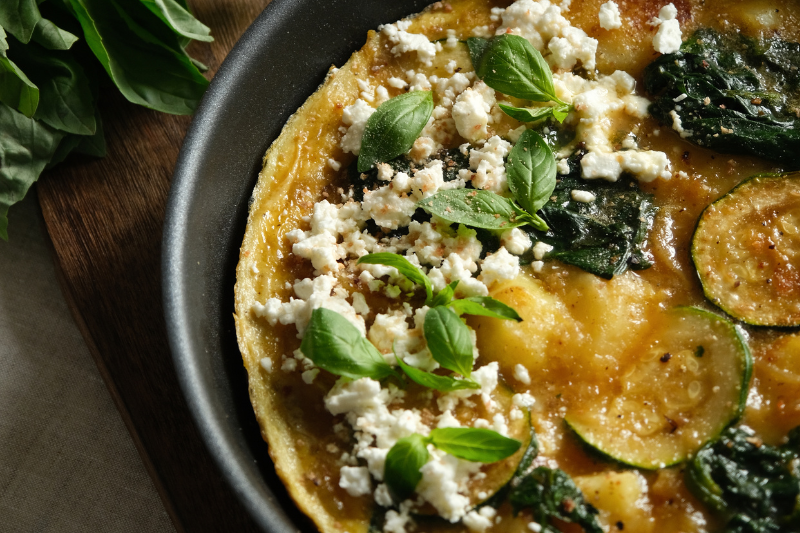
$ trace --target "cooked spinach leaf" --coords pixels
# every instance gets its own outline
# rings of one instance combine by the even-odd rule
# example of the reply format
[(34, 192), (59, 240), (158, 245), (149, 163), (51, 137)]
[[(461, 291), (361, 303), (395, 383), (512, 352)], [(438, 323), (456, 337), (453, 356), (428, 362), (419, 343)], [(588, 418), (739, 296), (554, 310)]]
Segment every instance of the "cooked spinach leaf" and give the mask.
[(661, 123), (675, 127), (679, 123), (686, 139), (701, 146), (725, 153), (751, 154), (789, 166), (793, 169), (800, 168), (800, 74), (797, 69), (800, 59), (800, 44), (773, 38), (755, 40), (736, 33), (721, 34), (711, 29), (701, 29), (685, 42), (679, 52), (662, 56), (645, 69), (644, 78), (646, 90), (657, 97), (650, 111)]
[(551, 521), (554, 519), (577, 524), (590, 533), (599, 533), (603, 531), (596, 518), (597, 510), (590, 504), (586, 502), (583, 494), (565, 472), (559, 469), (553, 469), (544, 466), (536, 468), (522, 479), (517, 486), (510, 491), (508, 498), (516, 515), (523, 509), (530, 509), (534, 518), (542, 527), (541, 531), (549, 533), (558, 533), (562, 531)]
[(800, 426), (789, 433), (787, 443), (780, 447), (763, 444), (748, 427), (728, 428), (718, 439), (707, 444), (695, 455), (686, 471), (687, 484), (697, 497), (729, 521), (723, 531), (729, 533), (800, 532)]
[[(542, 218), (551, 229), (545, 233), (529, 226), (525, 228), (534, 242), (541, 241), (554, 247), (546, 256), (575, 266), (606, 279), (610, 279), (628, 269), (641, 270), (651, 267), (650, 257), (645, 248), (645, 242), (657, 209), (653, 203), (652, 196), (641, 191), (632, 178), (624, 177), (616, 182), (597, 180), (590, 181), (580, 178), (579, 157), (575, 156), (570, 160), (570, 174), (560, 177), (549, 202), (540, 211)], [(588, 203), (572, 200), (572, 190), (591, 192), (595, 197), (595, 201)], [(521, 264), (533, 261), (533, 253), (530, 249), (521, 258)]]

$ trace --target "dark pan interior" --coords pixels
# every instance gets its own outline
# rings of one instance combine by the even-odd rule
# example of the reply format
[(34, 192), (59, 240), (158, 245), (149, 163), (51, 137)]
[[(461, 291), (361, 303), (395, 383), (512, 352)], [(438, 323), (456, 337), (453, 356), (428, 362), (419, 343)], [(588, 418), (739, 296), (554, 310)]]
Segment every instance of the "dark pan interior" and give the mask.
[(244, 232), (249, 201), (265, 151), (289, 117), (321, 83), (330, 64), (340, 65), (365, 42), (368, 30), (421, 10), (430, 0), (273, 0), (238, 42), (217, 73), (194, 118), (181, 150), (168, 201), (163, 241), (163, 295), (170, 346), (181, 385), (206, 444), (228, 482), (258, 524), (267, 532), (292, 532), (309, 529), (309, 524), (294, 507), (276, 476), (250, 406), (245, 373), (236, 342), (233, 319), (233, 290), (238, 251)]

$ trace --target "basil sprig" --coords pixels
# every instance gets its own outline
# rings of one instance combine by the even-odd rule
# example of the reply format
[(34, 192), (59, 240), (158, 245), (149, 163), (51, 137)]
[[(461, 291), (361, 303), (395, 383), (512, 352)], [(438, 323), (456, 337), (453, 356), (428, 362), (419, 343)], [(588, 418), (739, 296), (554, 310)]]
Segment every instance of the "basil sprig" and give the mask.
[(453, 300), (449, 305), (458, 315), (465, 314), (483, 316), (520, 322), (523, 320), (514, 309), (507, 305), (491, 297), (469, 297), (463, 299)]
[(409, 151), (432, 115), (434, 105), (431, 91), (413, 91), (388, 100), (380, 105), (368, 120), (364, 132), (357, 164), (357, 172), (366, 172), (377, 163), (391, 160)]
[(396, 268), (400, 274), (404, 276), (411, 281), (423, 287), (426, 292), (426, 305), (432, 300), (433, 296), (432, 284), (429, 278), (415, 266), (405, 257), (398, 254), (382, 252), (365, 255), (358, 260), (357, 264), (379, 264)]
[(533, 130), (525, 130), (510, 153), (506, 163), (507, 181), (513, 200), (488, 191), (471, 189), (458, 189), (441, 191), (415, 204), (428, 212), (451, 223), (460, 223), (468, 226), (498, 231), (526, 225), (532, 226), (542, 231), (549, 231), (548, 225), (536, 212), (547, 203), (556, 186), (556, 164), (554, 155), (544, 139)]
[(299, 350), (307, 357), (313, 361), (315, 365), (333, 374), (353, 379), (366, 377), (379, 380), (391, 375), (398, 376), (397, 372), (386, 362), (382, 354), (347, 319), (338, 313), (324, 308), (314, 309)]
[(387, 454), (384, 470), (384, 478), (394, 498), (399, 501), (406, 499), (412, 495), (422, 477), (420, 470), (427, 462), (430, 455), (426, 445), (431, 444), (437, 448), (458, 458), (473, 462), (492, 463), (505, 459), (519, 450), (522, 442), (501, 435), (495, 431), (479, 428), (438, 428), (432, 430), (427, 438), (417, 433), (398, 440)]
[(422, 386), (442, 392), (451, 392), (456, 390), (471, 389), (477, 389), (481, 386), (474, 381), (467, 379), (463, 379), (459, 380), (449, 376), (443, 376), (424, 371), (409, 365), (404, 362), (398, 357), (396, 357), (398, 364), (408, 377), (413, 381)]
[(552, 114), (561, 123), (572, 107), (556, 97), (551, 69), (539, 51), (534, 48), (527, 39), (516, 35), (504, 34), (489, 40), (475, 37), (469, 38), (467, 42), (476, 74), (489, 86), (505, 94), (526, 100), (537, 102), (555, 102), (555, 106), (527, 109), (501, 105), (501, 109), (513, 118), (525, 122), (532, 122)]
[(473, 346), (468, 326), (463, 322), (455, 312), (446, 307), (441, 306), (432, 308), (426, 313), (423, 328), (423, 332), (429, 350), (434, 360), (444, 368), (458, 373), (467, 378), (471, 377), (471, 372), (474, 361)]

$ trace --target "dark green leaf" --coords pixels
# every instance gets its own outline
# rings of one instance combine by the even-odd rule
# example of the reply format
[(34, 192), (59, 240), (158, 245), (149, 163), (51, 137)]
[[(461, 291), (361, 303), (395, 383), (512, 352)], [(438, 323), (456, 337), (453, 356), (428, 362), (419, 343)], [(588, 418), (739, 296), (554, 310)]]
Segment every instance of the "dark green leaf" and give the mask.
[(399, 439), (387, 454), (384, 470), (384, 479), (394, 498), (399, 501), (409, 498), (414, 492), (422, 476), (420, 470), (428, 460), (429, 454), (427, 447), (428, 439), (416, 433), (407, 437)]
[(28, 43), (33, 35), (36, 26), (41, 18), (41, 15), (36, 0), (2, 0), (0, 3), (0, 25), (9, 33), (23, 43)]
[(81, 142), (84, 137), (83, 136), (68, 134), (62, 138), (55, 153), (45, 168), (49, 169), (63, 162), (77, 147)]
[(359, 172), (365, 172), (378, 163), (391, 160), (407, 152), (418, 137), (432, 115), (434, 105), (431, 91), (413, 91), (388, 100), (380, 105), (367, 121), (362, 141), (357, 167)]
[(9, 46), (7, 40), (7, 35), (1, 25), (0, 27), (0, 55), (5, 55), (5, 52), (8, 50)]
[(450, 283), (450, 284), (440, 291), (437, 294), (432, 300), (429, 305), (432, 307), (447, 305), (453, 298), (455, 293), (455, 290), (460, 280), (457, 280)]
[(479, 428), (438, 428), (432, 430), (430, 434), (430, 442), (439, 449), (461, 459), (474, 462), (491, 463), (504, 459), (514, 454), (521, 447), (521, 442), (504, 436), (492, 430)]
[(514, 320), (518, 322), (523, 320), (514, 309), (507, 305), (491, 297), (470, 297), (463, 299), (454, 300), (449, 305), (458, 315), (463, 314), (485, 316), (501, 319)]
[(534, 122), (551, 116), (556, 108), (547, 106), (535, 108), (519, 108), (507, 105), (499, 102), (498, 105), (505, 114), (521, 122)]
[(533, 215), (548, 202), (555, 188), (557, 170), (554, 155), (545, 141), (535, 131), (528, 129), (522, 134), (510, 153), (506, 165), (507, 177), (509, 189), (520, 206)]
[(8, 222), (7, 215), (9, 207), (23, 198), (30, 187), (38, 178), (40, 174), (55, 153), (62, 138), (62, 134), (37, 121), (27, 117), (0, 103), (0, 238), (8, 240), (7, 226)]
[(364, 256), (359, 259), (357, 264), (380, 264), (396, 268), (399, 273), (414, 283), (421, 286), (425, 289), (427, 297), (426, 301), (430, 301), (432, 297), (432, 286), (429, 278), (403, 256), (396, 254), (383, 252), (370, 254)]
[(488, 39), (477, 37), (471, 37), (467, 39), (466, 43), (468, 47), (472, 63), (476, 69), (479, 64), (484, 54), (489, 46), (491, 41)]
[[(169, 42), (161, 39), (139, 23), (114, 0), (68, 0), (73, 12), (80, 22), (88, 44), (122, 94), (133, 103), (163, 112), (175, 114), (191, 114), (197, 106), (207, 86), (208, 82), (192, 63), (177, 41)], [(144, 20), (142, 13), (136, 13), (137, 17)], [(145, 7), (140, 8), (150, 13)]]
[(359, 330), (340, 314), (323, 308), (314, 309), (300, 348), (303, 354), (310, 359), (320, 368), (333, 374), (353, 379), (367, 377), (379, 380), (396, 373), (376, 348), (363, 336)]
[(67, 50), (71, 48), (74, 43), (78, 41), (78, 37), (69, 32), (62, 29), (52, 22), (42, 17), (36, 26), (33, 36), (33, 41), (50, 50)]
[(644, 79), (646, 90), (657, 97), (649, 110), (662, 124), (673, 126), (673, 112), (678, 114), (687, 141), (724, 153), (754, 155), (786, 165), (793, 169), (800, 169), (800, 118), (797, 104), (800, 93), (800, 73), (796, 67), (800, 62), (800, 44), (783, 41), (776, 37), (760, 40), (751, 39), (738, 32), (723, 34), (707, 28), (699, 30), (684, 43), (679, 52), (661, 56), (644, 70)]
[[(542, 208), (541, 215), (551, 229), (547, 232), (526, 228), (533, 241), (541, 241), (555, 247), (546, 257), (571, 264), (604, 278), (610, 279), (628, 269), (641, 270), (652, 266), (645, 245), (656, 211), (652, 196), (641, 191), (633, 178), (624, 177), (616, 182), (600, 180), (587, 181), (580, 177), (580, 165), (576, 156), (570, 160), (571, 174), (559, 178), (550, 202)], [(589, 191), (597, 198), (591, 203), (577, 202), (571, 198), (571, 190)], [(533, 262), (533, 254), (531, 249), (520, 258), (522, 264)]]
[(39, 104), (34, 117), (52, 127), (68, 133), (80, 135), (92, 135), (96, 132), (95, 105), (89, 80), (81, 66), (70, 52), (58, 52), (48, 50), (34, 43), (23, 46), (10, 48), (9, 55), (26, 71), (32, 82), (38, 86), (40, 93)]
[(460, 380), (447, 376), (442, 376), (420, 370), (410, 366), (397, 357), (398, 364), (410, 379), (416, 383), (422, 386), (443, 392), (451, 392), (456, 390), (469, 389), (476, 389), (481, 388), (479, 384), (471, 380)]
[(97, 127), (95, 135), (89, 136), (82, 136), (80, 144), (76, 148), (74, 152), (89, 156), (99, 158), (105, 157), (106, 153), (106, 141), (105, 141), (103, 125), (99, 112), (96, 112), (95, 118)]
[(36, 86), (15, 63), (3, 54), (0, 58), (0, 103), (7, 105), (28, 117), (33, 116), (37, 109), (40, 96), (39, 90)]
[(458, 223), (473, 227), (496, 230), (503, 230), (534, 223), (534, 218), (516, 205), (512, 200), (488, 191), (471, 189), (452, 189), (439, 192), (417, 203), (417, 207), (421, 208), (430, 213), (451, 223)]
[(451, 309), (444, 307), (433, 307), (426, 313), (423, 329), (428, 348), (434, 358), (442, 367), (459, 373), (466, 378), (470, 377), (474, 359), (472, 340), (467, 326)]
[(556, 97), (550, 68), (542, 56), (525, 38), (516, 35), (505, 34), (492, 38), (484, 50), (479, 63), (474, 65), (477, 74), (486, 84), (502, 93), (523, 99), (541, 102), (555, 101), (561, 103)]
[(722, 517), (734, 516), (726, 527), (725, 532), (737, 532), (760, 533), (778, 531), (795, 532), (800, 530), (800, 426), (791, 431), (787, 443), (779, 448), (761, 443), (749, 427), (728, 428), (718, 439), (707, 444), (694, 456), (686, 470), (687, 485), (698, 498), (709, 506)]
[(513, 488), (509, 495), (509, 501), (515, 514), (526, 508), (533, 514), (533, 519), (544, 527), (543, 531), (556, 533), (561, 530), (552, 522), (553, 519), (578, 524), (588, 533), (602, 533), (603, 530), (596, 518), (597, 510), (586, 501), (582, 493), (567, 474), (561, 470), (542, 466), (536, 468), (522, 479), (520, 483)]
[(168, 25), (174, 31), (178, 34), (188, 39), (210, 42), (214, 40), (210, 33), (210, 29), (195, 18), (185, 7), (175, 0), (140, 0), (143, 4)]

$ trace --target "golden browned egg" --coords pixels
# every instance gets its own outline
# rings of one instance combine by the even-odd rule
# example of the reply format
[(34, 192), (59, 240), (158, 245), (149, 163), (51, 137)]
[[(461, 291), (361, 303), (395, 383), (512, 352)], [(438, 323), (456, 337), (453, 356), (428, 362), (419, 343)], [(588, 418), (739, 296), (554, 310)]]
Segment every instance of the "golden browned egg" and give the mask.
[[(753, 428), (765, 443), (779, 444), (790, 429), (800, 424), (800, 336), (784, 329), (741, 326), (755, 363), (749, 390), (740, 383), (744, 371), (732, 363), (711, 382), (708, 377), (715, 354), (738, 349), (738, 340), (725, 341), (728, 326), (712, 323), (704, 359), (690, 340), (667, 353), (664, 338), (688, 326), (677, 308), (694, 305), (723, 314), (706, 300), (690, 255), (692, 235), (703, 210), (751, 175), (785, 170), (779, 165), (751, 156), (723, 154), (690, 143), (679, 131), (631, 108), (645, 95), (642, 78), (645, 67), (661, 55), (652, 46), (658, 27), (650, 23), (664, 4), (640, 0), (617, 0), (621, 27), (605, 30), (598, 16), (603, 0), (554, 3), (551, 10), (596, 40), (596, 74), (577, 61), (574, 78), (607, 79), (617, 71), (627, 72), (635, 83), (628, 104), (602, 118), (611, 150), (633, 133), (639, 151), (664, 153), (672, 176), (638, 181), (658, 208), (647, 242), (652, 268), (627, 271), (608, 280), (553, 259), (520, 268), (516, 276), (491, 282), (487, 274), (474, 278), (493, 297), (513, 307), (524, 320), (518, 322), (471, 316), (467, 322), (476, 335), (477, 369), (500, 380), (493, 390), (462, 400), (412, 384), (403, 393), (390, 392), (389, 408), (415, 413), (413, 424), (436, 428), (448, 416), (458, 425), (501, 428), (514, 437), (533, 427), (541, 449), (535, 463), (566, 471), (597, 511), (604, 531), (697, 533), (715, 531), (722, 523), (685, 486), (682, 462), (739, 414), (726, 398), (748, 399), (740, 422)], [(352, 198), (348, 168), (357, 159), (350, 146), (360, 104), (374, 109), (379, 102), (414, 89), (434, 90), (434, 131), (423, 132), (442, 148), (489, 146), (492, 138), (517, 140), (522, 124), (492, 107), (489, 122), (469, 131), (453, 127), (454, 103), (436, 83), (462, 75), (472, 90), (478, 87), (467, 47), (459, 41), (475, 35), (491, 37), (504, 23), (500, 13), (512, 2), (497, 0), (453, 0), (438, 2), (394, 29), (427, 38), (435, 52), (428, 56), (385, 30), (369, 32), (365, 46), (338, 69), (333, 67), (316, 93), (294, 114), (265, 156), (241, 249), (235, 292), (236, 328), (254, 410), (277, 471), (299, 508), (325, 533), (366, 533), (379, 506), (381, 480), (359, 449), (358, 410), (331, 406), (338, 377), (314, 367), (298, 350), (313, 307), (332, 307), (351, 317), (381, 353), (389, 355), (399, 342), (409, 355), (426, 352), (421, 328), (414, 316), (422, 306), (421, 293), (355, 266), (363, 241), (349, 240), (341, 231), (314, 244), (318, 225), (355, 223), (358, 215), (341, 214)], [(515, 516), (507, 503), (494, 512), (468, 514), (520, 460), (523, 449), (503, 464), (474, 466), (468, 487), (460, 489), (464, 511), (445, 511), (432, 484), (418, 506), (390, 515), (416, 531), (531, 532), (535, 517), (527, 509)], [(759, 37), (778, 35), (787, 41), (800, 41), (800, 4), (793, 0), (674, 1), (683, 39), (702, 26)], [(440, 226), (439, 242), (426, 242), (443, 281), (451, 282), (456, 268), (442, 252), (468, 257), (475, 240)], [(627, 465), (590, 453), (574, 432), (599, 417), (618, 435), (613, 443), (594, 442), (591, 432), (579, 433), (615, 458), (637, 457), (650, 463)], [(787, 198), (786, 215), (769, 213), (790, 228), (786, 270), (797, 275), (798, 197)], [(343, 467), (367, 469), (370, 465), (369, 492), (342, 481)], [(566, 124), (590, 138), (588, 111), (577, 106)], [(430, 227), (412, 226), (402, 239), (422, 255), (421, 243)], [(579, 93), (567, 70), (554, 65), (557, 90)], [(405, 223), (386, 222), (376, 238), (391, 239)], [(425, 143), (417, 142), (409, 157), (423, 161), (432, 154)], [(703, 408), (729, 413), (725, 419), (707, 419), (695, 414)], [(403, 200), (426, 194), (423, 185), (412, 185)], [(723, 257), (724, 273), (741, 268)], [(495, 92), (491, 100), (521, 102)], [(421, 163), (407, 178), (416, 180), (425, 166)], [(371, 209), (373, 221), (392, 213)], [(481, 174), (476, 163), (469, 174), (474, 183)], [(573, 525), (557, 523), (565, 531), (579, 531)]]

